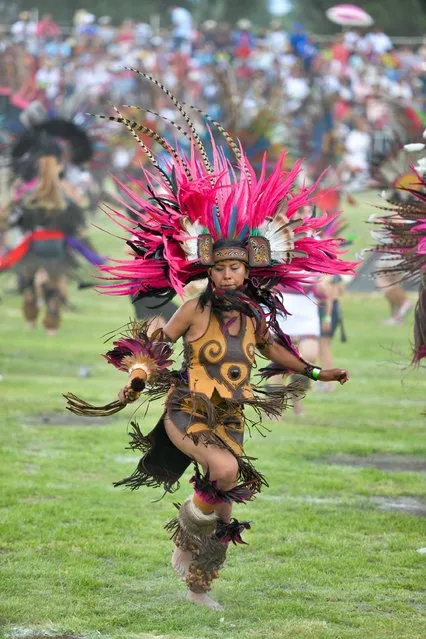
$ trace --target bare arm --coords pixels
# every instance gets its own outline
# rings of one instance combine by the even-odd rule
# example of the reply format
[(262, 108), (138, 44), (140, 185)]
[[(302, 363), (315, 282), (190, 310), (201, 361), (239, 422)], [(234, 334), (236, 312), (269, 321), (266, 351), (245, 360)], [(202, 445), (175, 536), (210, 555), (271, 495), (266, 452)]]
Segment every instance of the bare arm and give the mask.
[(273, 340), (269, 340), (264, 346), (260, 347), (261, 353), (270, 360), (296, 373), (303, 373), (306, 366), (306, 362), (296, 356), (288, 350)]
[[(164, 336), (172, 342), (176, 342), (181, 337), (186, 334), (191, 327), (196, 313), (196, 308), (199, 300), (195, 299), (187, 302), (178, 309), (164, 327), (163, 332)], [(126, 384), (119, 392), (118, 397), (120, 402), (125, 403), (137, 400), (140, 394), (143, 389), (148, 378), (147, 373), (139, 367), (130, 373), (129, 378)]]
[(173, 342), (175, 342), (184, 335), (190, 328), (193, 323), (194, 316), (198, 305), (198, 299), (192, 299), (185, 303), (177, 310), (164, 327), (163, 331), (168, 338)]
[[(263, 355), (275, 363), (300, 374), (305, 374), (306, 370), (307, 364), (303, 359), (299, 358), (284, 347), (275, 341), (269, 332), (263, 332), (258, 341), (258, 345)], [(342, 384), (349, 380), (348, 372), (343, 369), (320, 369), (318, 380), (327, 382), (330, 381), (338, 381)]]

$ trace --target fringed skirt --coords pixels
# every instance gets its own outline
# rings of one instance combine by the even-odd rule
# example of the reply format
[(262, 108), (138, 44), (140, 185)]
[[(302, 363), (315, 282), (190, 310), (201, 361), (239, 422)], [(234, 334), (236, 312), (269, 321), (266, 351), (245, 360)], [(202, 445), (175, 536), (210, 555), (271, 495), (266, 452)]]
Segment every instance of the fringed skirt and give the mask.
[(244, 431), (248, 421), (244, 414), (244, 405), (252, 406), (259, 417), (257, 422), (251, 420), (251, 424), (259, 425), (260, 414), (264, 413), (269, 417), (278, 417), (290, 398), (300, 394), (300, 389), (294, 385), (273, 387), (269, 386), (267, 393), (260, 388), (254, 387), (254, 399), (245, 400), (244, 404), (221, 398), (216, 392), (210, 400), (206, 395), (191, 392), (187, 385), (177, 385), (168, 396), (164, 413), (153, 430), (145, 436), (136, 422), (132, 422), (130, 449), (140, 450), (143, 454), (134, 473), (114, 484), (118, 486), (126, 486), (134, 490), (142, 486), (161, 487), (167, 492), (173, 492), (179, 488), (179, 479), (188, 467), (194, 460), (182, 452), (172, 443), (167, 434), (164, 421), (166, 417), (183, 435), (190, 437), (195, 444), (212, 445), (230, 451), (237, 460), (239, 471), (238, 481), (250, 483), (255, 493), (268, 484), (265, 479), (254, 467), (252, 463), (254, 459), (246, 456), (243, 447)]

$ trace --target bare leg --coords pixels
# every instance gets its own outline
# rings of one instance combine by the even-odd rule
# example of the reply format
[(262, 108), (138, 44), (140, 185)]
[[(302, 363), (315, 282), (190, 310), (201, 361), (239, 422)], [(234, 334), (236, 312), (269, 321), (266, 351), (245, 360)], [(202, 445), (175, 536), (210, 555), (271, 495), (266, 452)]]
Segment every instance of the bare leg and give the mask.
[[(195, 444), (190, 437), (184, 435), (166, 418), (165, 423), (166, 431), (169, 438), (176, 447), (194, 460), (203, 467), (204, 471), (209, 471), (211, 480), (216, 482), (218, 488), (224, 491), (228, 491), (237, 485), (237, 478), (238, 466), (235, 457), (228, 451), (212, 445), (207, 446), (201, 443)], [(231, 516), (232, 508), (232, 504), (219, 504), (211, 507), (219, 518), (229, 524)]]
[(201, 442), (195, 444), (191, 438), (180, 432), (177, 428), (167, 417), (165, 420), (165, 427), (168, 437), (177, 448), (193, 459), (206, 470), (209, 471), (211, 480), (217, 482), (217, 486), (222, 490), (227, 491), (231, 489), (237, 485), (238, 464), (233, 454), (229, 451), (213, 445), (206, 446)]
[(404, 302), (407, 298), (406, 294), (404, 290), (400, 284), (395, 284), (385, 289), (385, 296), (390, 304), (392, 311), (397, 310)]
[[(322, 368), (329, 369), (333, 368), (332, 340), (332, 338), (328, 337), (320, 337), (319, 344), (319, 357)], [(333, 383), (326, 383), (318, 382), (318, 390), (326, 392), (334, 390), (335, 384)]]
[[(191, 438), (182, 434), (170, 420), (166, 419), (165, 424), (166, 431), (170, 439), (175, 446), (202, 466), (204, 470), (209, 472), (211, 481), (214, 481), (220, 490), (227, 491), (233, 488), (237, 483), (238, 464), (234, 456), (228, 451), (212, 445), (206, 446), (200, 442), (196, 445)], [(188, 549), (176, 547), (172, 557), (172, 566), (184, 581), (190, 573), (190, 567), (196, 556)], [(223, 610), (222, 606), (215, 601), (205, 592), (197, 592), (197, 588), (190, 586), (188, 593), (188, 600), (196, 604), (205, 606), (215, 610)], [(231, 504), (222, 504), (211, 505), (211, 514), (228, 523), (230, 522), (232, 508)], [(206, 511), (206, 517), (210, 516)], [(186, 583), (194, 583), (190, 581)]]
[(308, 337), (303, 337), (299, 342), (298, 347), (301, 354), (303, 358), (309, 362), (314, 363), (317, 361), (319, 354), (319, 339), (313, 335)]
[(181, 579), (185, 581), (189, 568), (191, 562), (193, 558), (193, 552), (186, 550), (184, 550), (176, 545), (174, 549), (172, 555), (171, 564), (173, 568)]
[(333, 368), (332, 342), (332, 339), (329, 337), (320, 337), (319, 344), (319, 357), (321, 364), (322, 368), (329, 369)]
[[(298, 348), (300, 353), (305, 360), (314, 364), (317, 360), (319, 355), (319, 339), (314, 336), (308, 336), (300, 339), (298, 343)], [(301, 416), (303, 412), (302, 405), (302, 400), (298, 399), (295, 399), (294, 404), (294, 412), (296, 416)], [(309, 388), (309, 385), (306, 387)]]
[(383, 289), (384, 295), (390, 306), (391, 316), (383, 322), (386, 324), (391, 325), (402, 323), (403, 319), (410, 308), (411, 304), (405, 291), (399, 282), (400, 275), (389, 274), (387, 275), (381, 275), (376, 278), (376, 282), (379, 288)]

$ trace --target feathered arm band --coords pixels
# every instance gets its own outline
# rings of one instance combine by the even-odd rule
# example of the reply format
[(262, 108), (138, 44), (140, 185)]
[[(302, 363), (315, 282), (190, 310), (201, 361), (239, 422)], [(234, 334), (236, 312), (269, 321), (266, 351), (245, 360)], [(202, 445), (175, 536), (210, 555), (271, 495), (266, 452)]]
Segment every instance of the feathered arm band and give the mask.
[(129, 380), (124, 395), (124, 401), (118, 400), (104, 406), (93, 406), (70, 393), (64, 395), (68, 402), (66, 408), (75, 414), (91, 416), (105, 416), (114, 414), (122, 410), (127, 403), (136, 400), (147, 382), (154, 387), (161, 373), (165, 372), (173, 362), (170, 358), (173, 352), (172, 345), (168, 343), (168, 339), (161, 329), (149, 335), (149, 322), (133, 322), (130, 327), (129, 335), (121, 338), (112, 343), (114, 347), (102, 356), (117, 369), (129, 373)]

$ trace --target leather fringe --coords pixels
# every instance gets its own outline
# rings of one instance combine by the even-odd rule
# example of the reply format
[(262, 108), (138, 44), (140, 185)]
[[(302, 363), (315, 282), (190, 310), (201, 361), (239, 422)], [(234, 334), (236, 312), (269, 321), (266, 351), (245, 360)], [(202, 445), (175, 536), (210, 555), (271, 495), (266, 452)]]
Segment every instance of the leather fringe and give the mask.
[(101, 417), (114, 415), (124, 409), (126, 405), (117, 400), (103, 406), (96, 406), (91, 404), (71, 393), (62, 394), (67, 401), (66, 409), (77, 415), (92, 417)]

